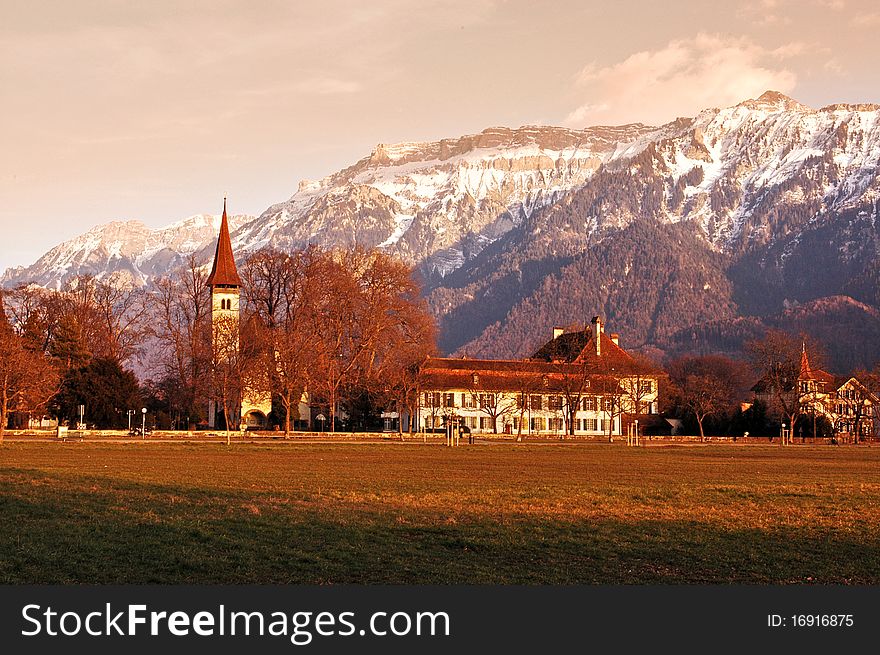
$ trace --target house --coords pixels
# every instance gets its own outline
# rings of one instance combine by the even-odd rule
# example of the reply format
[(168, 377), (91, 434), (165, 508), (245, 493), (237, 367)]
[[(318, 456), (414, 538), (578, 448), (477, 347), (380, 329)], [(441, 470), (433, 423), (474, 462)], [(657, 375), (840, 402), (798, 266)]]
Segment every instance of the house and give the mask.
[(773, 383), (766, 378), (759, 381), (752, 389), (757, 400), (770, 407), (781, 402), (796, 410), (807, 419), (798, 422), (794, 436), (812, 436), (812, 429), (808, 424), (811, 418), (825, 417), (836, 433), (857, 439), (875, 435), (878, 425), (878, 412), (880, 400), (864, 383), (852, 376), (840, 377), (812, 366), (804, 344), (796, 379), (792, 382), (782, 379), (786, 387), (780, 391), (775, 390)]
[(659, 372), (637, 360), (620, 347), (618, 335), (604, 332), (601, 318), (597, 316), (584, 331), (567, 332), (559, 328), (554, 329), (553, 337), (529, 358), (520, 360), (502, 360), (429, 357), (421, 366), (418, 404), (414, 427), (421, 431), (441, 430), (448, 426), (463, 426), (473, 433), (502, 433), (522, 435), (544, 435), (613, 436), (625, 433), (624, 417), (657, 413)]

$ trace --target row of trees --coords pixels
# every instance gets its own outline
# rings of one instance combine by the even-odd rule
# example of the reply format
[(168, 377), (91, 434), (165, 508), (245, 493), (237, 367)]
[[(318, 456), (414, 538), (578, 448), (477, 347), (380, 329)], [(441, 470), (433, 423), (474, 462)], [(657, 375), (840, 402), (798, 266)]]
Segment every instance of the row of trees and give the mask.
[[(78, 405), (86, 404), (89, 421), (101, 427), (124, 426), (128, 409), (146, 403), (165, 417), (173, 428), (206, 422), (209, 399), (218, 402), (228, 428), (237, 428), (241, 399), (271, 392), (275, 407), (269, 420), (290, 430), (304, 391), (328, 413), (331, 431), (341, 406), (351, 418), (371, 413), (368, 408), (412, 403), (417, 364), (434, 351), (434, 328), (410, 268), (388, 255), (358, 248), (342, 252), (311, 248), (291, 254), (267, 249), (254, 253), (241, 265), (241, 318), (231, 315), (214, 321), (205, 266), (192, 257), (183, 268), (155, 281), (150, 291), (122, 287), (117, 280), (100, 281), (86, 277), (77, 278), (58, 291), (26, 286), (4, 292), (6, 344), (34, 356), (27, 370), (10, 355), (2, 359), (23, 379), (42, 379), (47, 385), (43, 394), (26, 393), (19, 380), (8, 383), (17, 393), (4, 405), (3, 426), (8, 412), (37, 413), (45, 411), (73, 422)], [(140, 391), (130, 369), (137, 364), (150, 381)]]
[(147, 335), (147, 295), (143, 290), (125, 289), (112, 280), (98, 281), (87, 276), (73, 279), (63, 290), (49, 290), (35, 286), (25, 286), (0, 292), (0, 441), (12, 413), (21, 416), (41, 415), (47, 412), (73, 420), (79, 405), (88, 403), (91, 415), (101, 422), (116, 422), (122, 408), (138, 402), (138, 384), (133, 374), (124, 370), (123, 365), (137, 358)]

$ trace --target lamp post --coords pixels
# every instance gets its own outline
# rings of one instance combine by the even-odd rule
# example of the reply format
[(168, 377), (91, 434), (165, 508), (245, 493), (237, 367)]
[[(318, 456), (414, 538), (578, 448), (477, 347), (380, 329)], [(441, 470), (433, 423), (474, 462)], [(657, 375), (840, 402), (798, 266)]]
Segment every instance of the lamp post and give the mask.
[(786, 424), (784, 421), (781, 425), (781, 433), (782, 445), (786, 445)]
[(147, 410), (146, 406), (141, 410), (142, 414), (142, 440), (145, 440), (145, 421)]
[(132, 415), (134, 415), (136, 410), (130, 409), (127, 410), (128, 422), (128, 430), (130, 434), (132, 427)]

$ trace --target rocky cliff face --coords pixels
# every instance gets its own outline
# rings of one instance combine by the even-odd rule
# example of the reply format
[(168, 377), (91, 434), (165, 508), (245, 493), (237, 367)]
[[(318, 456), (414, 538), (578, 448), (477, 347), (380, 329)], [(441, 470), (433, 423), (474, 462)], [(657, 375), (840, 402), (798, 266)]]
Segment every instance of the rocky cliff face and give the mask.
[(612, 158), (618, 146), (652, 132), (654, 128), (634, 125), (615, 128), (595, 128), (579, 131), (551, 127), (491, 128), (477, 135), (428, 143), (380, 145), (367, 157), (348, 168), (317, 182), (304, 182), (290, 200), (273, 206), (240, 230), (235, 239), (242, 249), (267, 244), (283, 248), (297, 248), (312, 243), (325, 246), (357, 244), (383, 248), (420, 267), (427, 277), (440, 279), (480, 253), (484, 247), (519, 225), (537, 209), (550, 204), (589, 179), (602, 164)]

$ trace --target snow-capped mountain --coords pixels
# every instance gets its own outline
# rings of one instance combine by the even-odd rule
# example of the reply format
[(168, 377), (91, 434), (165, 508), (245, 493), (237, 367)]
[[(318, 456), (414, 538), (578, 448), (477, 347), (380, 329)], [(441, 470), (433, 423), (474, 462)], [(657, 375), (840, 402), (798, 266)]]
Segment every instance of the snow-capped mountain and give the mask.
[[(161, 229), (151, 229), (138, 220), (116, 221), (98, 226), (79, 236), (52, 249), (31, 266), (8, 269), (0, 281), (5, 287), (21, 283), (33, 283), (58, 289), (65, 281), (78, 275), (94, 275), (100, 279), (111, 275), (120, 282), (140, 286), (180, 266), (187, 256), (212, 248), (222, 219), (220, 215), (201, 214), (186, 218)], [(233, 228), (251, 220), (252, 216), (239, 215), (228, 218)]]
[(705, 110), (693, 119), (680, 119), (618, 147), (609, 159), (582, 185), (538, 212), (430, 291), (429, 302), (441, 322), (441, 343), (444, 350), (520, 357), (555, 325), (581, 321), (589, 311), (601, 312), (635, 345), (681, 343), (681, 335), (697, 335), (692, 328), (716, 321), (715, 339), (723, 336), (718, 323), (740, 316), (775, 317), (788, 308), (827, 296), (848, 296), (868, 306), (880, 307), (880, 237), (877, 226), (880, 185), (880, 105), (833, 105), (816, 111), (778, 93), (770, 92), (730, 108)]
[[(265, 246), (287, 249), (308, 245), (380, 247), (401, 257), (422, 271), (430, 306), (441, 321), (441, 344), (446, 351), (516, 355), (527, 351), (552, 325), (572, 322), (572, 315), (601, 311), (636, 343), (661, 343), (678, 330), (727, 317), (775, 315), (789, 307), (826, 296), (845, 295), (873, 307), (880, 306), (877, 221), (880, 198), (880, 105), (838, 105), (815, 109), (769, 91), (758, 98), (654, 127), (639, 124), (578, 130), (553, 127), (490, 128), (478, 134), (434, 142), (381, 145), (355, 164), (316, 182), (304, 181), (289, 200), (273, 205), (257, 217), (236, 217), (232, 222), (232, 239), (238, 256)], [(193, 251), (208, 256), (216, 235), (216, 217), (198, 215), (162, 230), (150, 230), (135, 221), (104, 225), (53, 249), (31, 267), (8, 270), (0, 282), (9, 285), (31, 280), (51, 287), (78, 273), (107, 274), (122, 271), (138, 284), (172, 268)]]
[(640, 124), (617, 127), (598, 127), (580, 131), (554, 127), (490, 128), (480, 134), (428, 143), (379, 144), (370, 155), (350, 167), (316, 182), (303, 182), (290, 200), (272, 206), (232, 236), (239, 250), (269, 245), (280, 248), (297, 248), (312, 243), (320, 245), (379, 247), (395, 253), (428, 273), (449, 274), (539, 208), (548, 205), (589, 179), (600, 166), (612, 159), (618, 146), (655, 131)]

